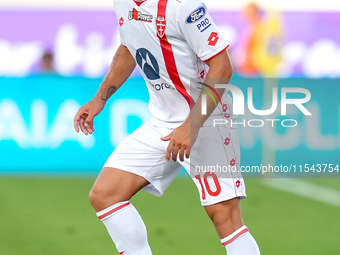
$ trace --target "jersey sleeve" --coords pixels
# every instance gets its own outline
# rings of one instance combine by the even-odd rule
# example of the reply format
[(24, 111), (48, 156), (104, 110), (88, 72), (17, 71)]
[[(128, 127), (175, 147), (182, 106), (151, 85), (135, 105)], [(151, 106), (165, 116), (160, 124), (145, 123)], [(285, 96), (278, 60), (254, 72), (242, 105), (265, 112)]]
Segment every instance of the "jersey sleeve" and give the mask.
[(121, 27), (119, 28), (120, 40), (121, 44), (126, 47), (126, 43), (122, 32), (122, 28)]
[(189, 45), (199, 58), (204, 61), (208, 61), (209, 60), (220, 53), (226, 49), (230, 45), (224, 39), (209, 14), (206, 6), (203, 0), (187, 0), (183, 3), (182, 3), (178, 10), (177, 17), (177, 22), (180, 32)]
[(119, 29), (120, 41), (122, 45), (126, 47), (126, 43), (123, 35), (123, 31), (122, 30), (124, 26), (123, 25), (125, 21), (123, 17), (125, 16), (123, 15), (121, 15), (120, 11), (122, 7), (121, 6), (121, 1), (114, 0), (114, 7), (118, 23)]

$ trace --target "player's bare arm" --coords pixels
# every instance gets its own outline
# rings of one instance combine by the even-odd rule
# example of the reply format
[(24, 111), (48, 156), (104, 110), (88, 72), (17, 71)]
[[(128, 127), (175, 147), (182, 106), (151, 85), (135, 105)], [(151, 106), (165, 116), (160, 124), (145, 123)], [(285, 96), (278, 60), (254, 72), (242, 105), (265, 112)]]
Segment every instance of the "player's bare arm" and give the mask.
[[(179, 155), (179, 159), (184, 162), (184, 154), (188, 159), (190, 155), (190, 150), (197, 138), (198, 134), (200, 128), (209, 117), (216, 107), (215, 103), (211, 97), (207, 97), (207, 114), (202, 116), (201, 111), (201, 96), (191, 111), (189, 116), (185, 122), (166, 137), (160, 138), (164, 141), (170, 141), (166, 153), (166, 161), (170, 160), (170, 156), (175, 162), (177, 159), (177, 155)], [(206, 83), (211, 86), (214, 87), (215, 84), (209, 84), (209, 78), (214, 78), (214, 81), (220, 84), (225, 84), (229, 82), (233, 73), (233, 70), (229, 56), (227, 51), (224, 51), (218, 55), (210, 60), (206, 62), (210, 68), (206, 78)], [(216, 90), (220, 97), (224, 93), (225, 89), (216, 89)], [(205, 94), (207, 92), (202, 91), (201, 94)]]
[(114, 57), (108, 72), (103, 80), (98, 91), (92, 100), (91, 100), (79, 109), (74, 119), (74, 128), (78, 133), (80, 129), (85, 135), (92, 134), (94, 131), (94, 124), (93, 120), (103, 109), (107, 101), (124, 83), (130, 76), (134, 69), (136, 65), (135, 61), (128, 49), (124, 46), (120, 45)]

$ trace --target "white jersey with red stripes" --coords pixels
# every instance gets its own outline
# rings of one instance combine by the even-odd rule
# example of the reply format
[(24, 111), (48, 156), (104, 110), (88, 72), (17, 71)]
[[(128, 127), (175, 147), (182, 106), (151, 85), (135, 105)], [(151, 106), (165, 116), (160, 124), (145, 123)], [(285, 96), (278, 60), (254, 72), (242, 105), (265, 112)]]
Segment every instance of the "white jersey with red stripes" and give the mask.
[(114, 0), (114, 7), (119, 22), (121, 42), (130, 52), (135, 59), (146, 82), (150, 97), (149, 108), (153, 117), (151, 121), (154, 125), (175, 128), (185, 121), (188, 116), (190, 109), (198, 99), (201, 90), (195, 87), (190, 87), (190, 78), (204, 78), (209, 68), (204, 62), (209, 60), (223, 51), (228, 47), (228, 43), (224, 40), (210, 16), (203, 0), (148, 0), (141, 2), (130, 0)]

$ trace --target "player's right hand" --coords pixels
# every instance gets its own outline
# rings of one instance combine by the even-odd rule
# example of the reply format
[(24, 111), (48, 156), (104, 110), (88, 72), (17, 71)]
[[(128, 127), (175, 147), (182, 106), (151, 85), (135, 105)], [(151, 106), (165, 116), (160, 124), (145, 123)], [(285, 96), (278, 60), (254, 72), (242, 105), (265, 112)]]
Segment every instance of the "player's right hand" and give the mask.
[(94, 131), (94, 123), (93, 121), (94, 117), (98, 115), (103, 109), (105, 105), (105, 101), (98, 99), (94, 98), (80, 108), (74, 118), (74, 127), (77, 132), (82, 131), (85, 135), (92, 134)]

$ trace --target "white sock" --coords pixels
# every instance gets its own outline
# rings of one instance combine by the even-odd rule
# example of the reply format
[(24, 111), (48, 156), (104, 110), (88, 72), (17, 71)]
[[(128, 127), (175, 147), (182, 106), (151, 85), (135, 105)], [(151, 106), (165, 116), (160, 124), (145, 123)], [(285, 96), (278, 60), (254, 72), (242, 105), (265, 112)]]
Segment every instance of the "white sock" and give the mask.
[(147, 237), (147, 233), (146, 228), (143, 221), (141, 217), (133, 205), (129, 201), (125, 201), (116, 204), (97, 213), (98, 218), (102, 220), (108, 231), (112, 239), (115, 244), (118, 251), (123, 255), (152, 255), (152, 253), (148, 243)]
[(255, 240), (251, 234), (250, 234), (248, 229), (245, 225), (227, 237), (221, 240), (223, 246), (225, 246), (227, 251), (227, 255), (260, 255), (260, 251), (258, 246)]

